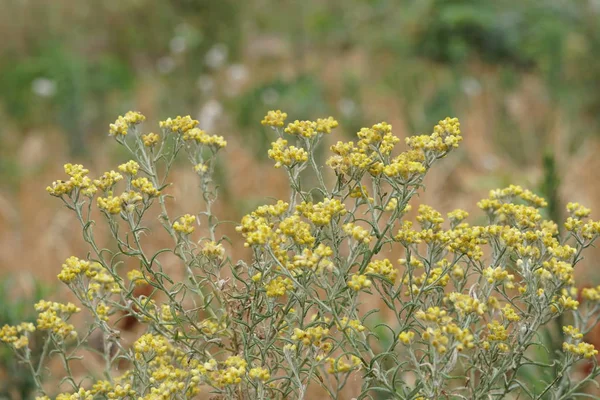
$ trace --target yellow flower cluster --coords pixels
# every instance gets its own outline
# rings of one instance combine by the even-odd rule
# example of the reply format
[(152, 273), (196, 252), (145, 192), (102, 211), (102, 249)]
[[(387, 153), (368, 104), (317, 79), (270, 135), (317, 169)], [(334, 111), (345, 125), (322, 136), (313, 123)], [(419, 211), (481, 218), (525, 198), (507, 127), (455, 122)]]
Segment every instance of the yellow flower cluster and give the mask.
[(366, 153), (370, 150), (375, 150), (380, 153), (387, 156), (391, 153), (396, 143), (397, 143), (401, 140), (392, 133), (392, 126), (385, 122), (381, 122), (372, 126), (371, 128), (362, 128), (357, 134), (358, 138), (360, 139), (357, 144), (358, 148), (364, 153)]
[(397, 276), (397, 270), (387, 258), (382, 260), (375, 260), (370, 262), (367, 266), (365, 273), (368, 274), (373, 274), (380, 275), (384, 277), (388, 280), (392, 282), (392, 284), (395, 283)]
[(240, 383), (242, 378), (246, 374), (247, 362), (239, 356), (231, 356), (224, 361), (225, 368), (215, 371), (210, 374), (210, 381), (214, 386), (222, 388), (226, 386)]
[(66, 323), (65, 318), (67, 318), (71, 315), (80, 311), (80, 309), (71, 303), (64, 304), (42, 300), (35, 304), (35, 309), (39, 312), (37, 320), (37, 329), (51, 331), (63, 339), (70, 337), (76, 337), (77, 333), (73, 325)]
[(583, 288), (582, 291), (582, 297), (587, 300), (591, 301), (598, 302), (600, 301), (600, 286), (598, 286), (594, 288)]
[(293, 263), (289, 266), (295, 274), (297, 268), (303, 269), (304, 268), (315, 271), (319, 273), (326, 269), (333, 269), (333, 262), (328, 258), (333, 254), (333, 250), (330, 247), (326, 246), (321, 242), (314, 251), (308, 248), (303, 249), (302, 254), (294, 255), (293, 259)]
[(362, 274), (354, 274), (356, 275), (352, 275), (351, 279), (347, 282), (348, 287), (349, 287), (355, 291), (359, 291), (363, 289), (368, 288), (371, 286), (372, 282), (368, 279), (366, 275)]
[(404, 344), (406, 345), (411, 344), (415, 336), (415, 332), (411, 331), (403, 331), (398, 335), (398, 339)]
[(120, 172), (133, 176), (137, 175), (138, 172), (140, 167), (138, 163), (133, 160), (131, 160), (126, 163), (119, 165), (118, 168)]
[(366, 229), (353, 223), (348, 223), (343, 226), (343, 231), (348, 235), (355, 239), (356, 241), (367, 244), (371, 241), (370, 232)]
[(514, 284), (513, 282), (515, 278), (513, 274), (509, 274), (506, 270), (501, 267), (492, 268), (491, 266), (483, 270), (483, 276), (487, 279), (488, 283), (493, 284), (497, 284), (506, 282), (505, 286), (508, 290), (514, 288)]
[(59, 394), (56, 396), (56, 400), (93, 400), (94, 397), (92, 392), (83, 388), (81, 388), (76, 392), (71, 394), (67, 393), (63, 393)]
[(275, 168), (279, 168), (283, 166), (291, 167), (305, 162), (308, 160), (308, 153), (304, 149), (293, 146), (287, 146), (288, 141), (278, 137), (276, 141), (271, 143), (272, 148), (268, 152), (268, 156), (275, 161)]
[(114, 124), (110, 124), (109, 131), (109, 135), (117, 137), (121, 136), (122, 137), (126, 135), (131, 127), (139, 124), (145, 120), (145, 116), (138, 112), (129, 111), (123, 116), (119, 116)]
[(63, 282), (68, 284), (74, 281), (79, 274), (88, 272), (90, 268), (90, 264), (88, 261), (82, 260), (76, 257), (70, 256), (65, 262), (62, 266), (62, 271), (58, 274), (58, 278)]
[(403, 184), (412, 181), (417, 176), (424, 174), (427, 169), (423, 163), (426, 161), (423, 153), (419, 151), (406, 151), (394, 158), (389, 165), (384, 165), (382, 172), (387, 176), (393, 178), (397, 178), (398, 181)]
[(460, 209), (457, 209), (447, 214), (448, 219), (455, 223), (459, 223), (468, 218), (469, 214), (465, 211)]
[(502, 325), (498, 320), (493, 320), (492, 322), (487, 324), (489, 332), (487, 338), (491, 341), (506, 341), (508, 338), (508, 333), (504, 325)]
[(565, 309), (577, 310), (578, 306), (579, 306), (579, 302), (567, 294), (563, 293), (556, 299), (561, 306)]
[(519, 198), (523, 200), (527, 203), (537, 208), (540, 208), (548, 206), (546, 200), (536, 195), (532, 192), (521, 187), (516, 185), (510, 185), (509, 187), (502, 189), (491, 190), (489, 194), (489, 200), (496, 200), (500, 202), (513, 202), (515, 199)]
[(192, 129), (196, 128), (199, 123), (198, 121), (193, 119), (189, 115), (183, 117), (178, 115), (175, 119), (169, 118), (166, 120), (158, 122), (160, 127), (174, 133), (180, 134), (184, 134)]
[(201, 331), (204, 335), (210, 336), (214, 336), (215, 335), (220, 331), (224, 330), (227, 326), (225, 322), (220, 323), (212, 320), (206, 319), (201, 322), (199, 326)]
[(487, 306), (483, 303), (467, 294), (454, 292), (447, 296), (448, 300), (453, 303), (459, 315), (463, 317), (472, 313), (475, 313), (479, 315), (483, 315), (487, 310)]
[(583, 338), (583, 334), (580, 333), (579, 329), (572, 326), (573, 325), (569, 325), (567, 326), (563, 326), (562, 331), (567, 335), (574, 339), (578, 340)]
[(331, 117), (324, 119), (319, 119), (316, 121), (301, 121), (297, 120), (289, 124), (284, 130), (284, 132), (293, 135), (297, 135), (309, 139), (314, 137), (320, 133), (327, 134), (331, 133), (332, 129), (336, 128), (338, 126), (338, 122)]
[(515, 310), (510, 304), (506, 304), (502, 310), (502, 312), (507, 321), (514, 322), (518, 321), (521, 319), (520, 317)]
[(360, 320), (351, 320), (347, 317), (343, 317), (337, 325), (337, 329), (340, 331), (345, 331), (347, 332), (351, 330), (358, 332), (362, 332), (366, 330), (366, 327), (361, 324)]
[(81, 164), (71, 164), (69, 163), (64, 165), (65, 173), (71, 178), (67, 181), (54, 181), (51, 186), (46, 187), (46, 191), (53, 196), (60, 197), (65, 194), (69, 195), (74, 189), (79, 188), (83, 190), (92, 189), (85, 193), (85, 195), (93, 194), (95, 191), (91, 180), (88, 176), (89, 170), (84, 168)]
[(184, 216), (180, 217), (178, 221), (174, 222), (173, 229), (177, 232), (188, 235), (194, 232), (195, 229), (194, 224), (196, 222), (196, 218), (194, 215), (186, 214)]
[[(70, 256), (62, 266), (62, 269), (58, 276), (61, 281), (67, 284), (74, 282), (80, 276), (89, 278), (89, 282), (83, 287), (87, 289), (87, 293), (81, 293), (91, 299), (98, 294), (102, 295), (105, 293), (118, 293), (122, 291), (112, 275), (102, 267), (99, 263), (86, 261), (73, 256)], [(80, 287), (72, 287), (77, 293)]]
[(109, 194), (107, 197), (97, 197), (97, 204), (100, 209), (105, 211), (110, 214), (119, 214), (121, 211), (122, 198), (118, 196), (113, 196)]
[(447, 118), (440, 121), (434, 128), (434, 132), (430, 135), (422, 135), (406, 138), (406, 144), (414, 150), (419, 150), (428, 154), (430, 153), (436, 158), (443, 156), (450, 150), (457, 147), (462, 140), (460, 128), (460, 124), (457, 118)]
[(391, 197), (385, 207), (385, 211), (392, 211), (396, 209), (398, 204), (398, 199), (395, 197)]
[(345, 205), (337, 199), (326, 199), (314, 205), (312, 202), (303, 202), (297, 206), (297, 210), (305, 217), (312, 221), (316, 226), (323, 226), (329, 224), (334, 216), (341, 216), (346, 214)]
[(154, 197), (159, 196), (161, 192), (145, 177), (141, 177), (131, 181), (132, 186), (138, 189), (143, 193), (150, 197)]
[(105, 191), (111, 190), (115, 184), (119, 181), (123, 179), (123, 176), (119, 173), (113, 170), (106, 172), (99, 178), (94, 180), (93, 183), (98, 189)]
[(294, 328), (294, 332), (290, 339), (300, 342), (305, 346), (309, 346), (312, 345), (317, 346), (321, 346), (323, 341), (328, 337), (329, 333), (329, 329), (321, 326), (314, 326), (308, 328), (304, 330), (298, 328)]
[(287, 118), (288, 114), (279, 110), (270, 110), (260, 123), (265, 126), (269, 126), (274, 128), (283, 127)]
[(135, 285), (142, 285), (147, 283), (146, 278), (145, 280), (144, 275), (140, 270), (136, 269), (134, 269), (127, 272), (127, 276), (130, 281)]
[(151, 148), (159, 142), (160, 138), (159, 134), (153, 133), (149, 133), (145, 135), (142, 135), (142, 141), (144, 145), (145, 146)]
[(17, 349), (23, 348), (28, 346), (29, 343), (28, 334), (35, 331), (35, 325), (27, 322), (23, 322), (16, 326), (4, 325), (0, 330), (0, 341), (7, 343), (11, 345)]
[(292, 281), (288, 278), (284, 278), (280, 276), (275, 278), (270, 281), (265, 285), (266, 293), (267, 297), (280, 297), (285, 295), (287, 291), (293, 290), (294, 286)]
[(383, 174), (401, 183), (413, 182), (416, 177), (425, 173), (427, 169), (425, 153), (421, 150), (410, 150), (401, 154), (389, 161), (390, 155), (395, 145), (400, 140), (391, 133), (391, 125), (384, 122), (374, 125), (370, 128), (364, 128), (356, 134), (360, 139), (356, 145), (352, 142), (339, 142), (331, 147), (331, 151), (335, 154), (327, 160), (327, 164), (339, 174), (346, 174), (358, 179), (365, 171), (374, 176)]
[(357, 369), (361, 366), (362, 362), (360, 358), (351, 354), (349, 362), (344, 361), (341, 357), (336, 359), (329, 357), (325, 360), (329, 365), (327, 369), (327, 372), (332, 374), (337, 373), (345, 373)]
[(270, 373), (268, 369), (267, 368), (257, 367), (253, 367), (255, 368), (251, 368), (248, 374), (250, 378), (259, 380), (265, 382), (269, 380), (270, 378)]
[(449, 317), (447, 311), (442, 309), (437, 306), (429, 307), (426, 311), (420, 310), (416, 312), (415, 316), (416, 318), (424, 321), (431, 322), (442, 325), (447, 325), (451, 321), (451, 317)]
[(394, 237), (395, 240), (401, 243), (406, 246), (413, 244), (417, 244), (421, 242), (421, 238), (418, 232), (412, 229), (413, 223), (410, 221), (402, 221), (401, 225), (397, 233)]
[(416, 218), (421, 225), (424, 230), (431, 229), (435, 231), (440, 229), (441, 225), (444, 221), (440, 213), (431, 207), (424, 204), (420, 204), (418, 210), (418, 215)]
[(225, 250), (221, 244), (214, 241), (210, 241), (203, 243), (201, 253), (205, 256), (212, 259), (222, 259), (225, 253)]
[(225, 139), (221, 136), (207, 134), (206, 132), (198, 128), (192, 128), (183, 132), (183, 141), (192, 141), (196, 143), (219, 149), (226, 147), (227, 143)]
[(266, 244), (273, 234), (272, 230), (273, 224), (268, 222), (268, 220), (264, 217), (259, 216), (252, 213), (243, 217), (240, 225), (236, 227), (236, 231), (240, 232), (246, 238), (245, 246), (247, 247), (255, 245), (262, 245)]
[(582, 342), (575, 344), (564, 342), (563, 345), (563, 349), (565, 352), (569, 352), (576, 355), (581, 356), (585, 358), (592, 358), (598, 354), (598, 350), (595, 349), (594, 345), (588, 343)]
[(279, 229), (275, 232), (278, 234), (282, 233), (293, 240), (296, 244), (301, 245), (311, 245), (315, 242), (315, 238), (311, 235), (311, 229), (309, 224), (301, 220), (299, 215), (296, 214), (281, 221), (279, 225)]

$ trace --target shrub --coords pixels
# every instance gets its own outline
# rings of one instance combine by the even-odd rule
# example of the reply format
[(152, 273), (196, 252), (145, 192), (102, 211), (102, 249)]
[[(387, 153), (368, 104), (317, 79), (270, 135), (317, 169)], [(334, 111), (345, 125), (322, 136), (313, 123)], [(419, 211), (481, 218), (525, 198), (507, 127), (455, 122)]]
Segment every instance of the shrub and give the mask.
[[(416, 210), (416, 224), (407, 219), (413, 198), (422, 188), (427, 171), (461, 143), (460, 123), (454, 117), (440, 121), (431, 134), (406, 138), (407, 151), (394, 152), (399, 140), (386, 122), (358, 131), (358, 141), (332, 144), (327, 174), (314, 157), (315, 147), (339, 124), (332, 118), (286, 123), (287, 114), (272, 110), (262, 121), (277, 137), (267, 155), (289, 176), (290, 198), (261, 206), (243, 217), (237, 229), (249, 251), (247, 259), (235, 262), (226, 255), (226, 238), (219, 236), (219, 221), (212, 211), (218, 194), (212, 178), (217, 153), (227, 144), (223, 137), (206, 134), (190, 116), (162, 121), (160, 134), (139, 132), (144, 116), (130, 111), (110, 126), (110, 133), (134, 158), (94, 180), (82, 165), (65, 164), (68, 180), (54, 182), (47, 190), (72, 210), (91, 252), (66, 260), (59, 275), (81, 304), (40, 301), (35, 307), (39, 314), (36, 324), (5, 325), (0, 336), (31, 369), (41, 397), (55, 395), (43, 383), (48, 374), (43, 366), (50, 356), (60, 358), (65, 369), (59, 398), (207, 398), (306, 398), (320, 389), (333, 398), (349, 392), (357, 398), (439, 399), (543, 398), (572, 399), (583, 393), (588, 383), (599, 374), (594, 346), (582, 340), (598, 320), (600, 288), (576, 289), (572, 270), (600, 233), (600, 222), (589, 220), (590, 209), (570, 202), (562, 236), (557, 224), (542, 217), (545, 200), (518, 185), (494, 191), (477, 205), (487, 215), (486, 225), (469, 225), (467, 211), (455, 210), (444, 216), (423, 203)], [(197, 174), (204, 200), (203, 211), (173, 217), (170, 210), (168, 174), (177, 156), (186, 155)], [(91, 376), (77, 381), (71, 367), (95, 330), (102, 334), (103, 371), (90, 371)], [(160, 234), (149, 230), (153, 208), (173, 244), (165, 249), (152, 249), (147, 236)], [(146, 327), (134, 343), (127, 343), (120, 331), (121, 318), (134, 318)], [(95, 234), (97, 212), (110, 231), (115, 245), (102, 247)], [(32, 358), (27, 339), (33, 330), (44, 332), (44, 353)], [(82, 307), (94, 320), (79, 333), (69, 320)], [(185, 278), (175, 280), (163, 264), (174, 255)], [(559, 346), (552, 347), (557, 335), (542, 336), (555, 327), (561, 320)], [(126, 273), (122, 265), (129, 260), (140, 266)], [(590, 361), (583, 378), (576, 365)], [(400, 261), (384, 257), (392, 253), (402, 255)], [(143, 296), (135, 287), (148, 287)], [(315, 186), (305, 184), (312, 175)], [(548, 362), (539, 354), (550, 353)]]

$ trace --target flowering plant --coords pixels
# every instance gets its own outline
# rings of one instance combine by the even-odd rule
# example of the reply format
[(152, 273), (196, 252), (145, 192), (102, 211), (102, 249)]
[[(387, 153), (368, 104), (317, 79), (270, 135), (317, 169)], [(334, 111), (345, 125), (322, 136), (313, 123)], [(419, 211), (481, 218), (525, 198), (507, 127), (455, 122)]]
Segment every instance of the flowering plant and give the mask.
[[(68, 286), (80, 305), (41, 301), (34, 306), (39, 313), (37, 324), (4, 325), (0, 337), (29, 368), (43, 400), (55, 395), (44, 382), (54, 372), (44, 369), (49, 358), (60, 358), (64, 371), (59, 399), (125, 398), (152, 399), (203, 397), (237, 399), (306, 398), (319, 390), (333, 398), (462, 399), (542, 398), (571, 399), (585, 395), (586, 385), (600, 374), (594, 346), (582, 340), (599, 320), (600, 287), (577, 291), (572, 270), (600, 234), (600, 222), (589, 220), (590, 209), (570, 202), (563, 235), (557, 224), (542, 217), (545, 200), (518, 185), (495, 191), (477, 204), (488, 219), (485, 225), (470, 225), (466, 211), (455, 210), (444, 216), (422, 203), (416, 210), (416, 224), (409, 220), (412, 198), (422, 189), (424, 177), (433, 165), (460, 145), (462, 138), (457, 118), (442, 119), (431, 134), (406, 138), (407, 151), (396, 153), (395, 148), (400, 141), (386, 122), (359, 130), (357, 142), (336, 142), (324, 172), (315, 155), (316, 146), (339, 125), (333, 118), (288, 123), (282, 111), (270, 111), (261, 122), (277, 135), (268, 155), (289, 177), (290, 199), (261, 206), (244, 217), (236, 228), (249, 251), (247, 259), (235, 262), (227, 256), (225, 237), (219, 236), (220, 223), (212, 210), (218, 194), (212, 178), (217, 153), (227, 145), (223, 137), (206, 134), (190, 116), (160, 122), (161, 134), (139, 132), (144, 116), (131, 111), (110, 126), (110, 135), (130, 152), (133, 159), (93, 180), (82, 165), (65, 164), (68, 180), (54, 182), (47, 190), (74, 213), (90, 253), (66, 259), (58, 278)], [(173, 218), (170, 208), (168, 175), (178, 155), (186, 155), (197, 174), (204, 200), (203, 210)], [(98, 331), (102, 335), (101, 345), (91, 349), (102, 355), (103, 367), (77, 379), (73, 366)], [(147, 241), (154, 208), (173, 245), (157, 251)], [(145, 328), (132, 343), (126, 341), (120, 329), (124, 318), (134, 318)], [(113, 243), (101, 246), (94, 232), (98, 211), (111, 234)], [(44, 332), (43, 353), (32, 358), (28, 339), (35, 330)], [(70, 318), (83, 308), (93, 319), (79, 334)], [(556, 349), (543, 335), (555, 326), (559, 320), (562, 346)], [(164, 266), (174, 256), (181, 279)], [(580, 361), (591, 363), (583, 376), (577, 372)], [(123, 272), (128, 259), (140, 267)], [(550, 362), (539, 356), (540, 351), (550, 353)], [(403, 258), (390, 260), (392, 252)]]

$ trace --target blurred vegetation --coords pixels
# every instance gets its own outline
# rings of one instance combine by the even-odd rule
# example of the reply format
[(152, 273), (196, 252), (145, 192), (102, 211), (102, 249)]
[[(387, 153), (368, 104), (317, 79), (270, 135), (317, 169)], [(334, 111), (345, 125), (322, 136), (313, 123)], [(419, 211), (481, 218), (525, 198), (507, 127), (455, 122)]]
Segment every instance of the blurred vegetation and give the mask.
[[(55, 126), (67, 135), (72, 154), (84, 153), (92, 134), (105, 131), (107, 120), (129, 108), (153, 108), (161, 117), (176, 112), (196, 113), (209, 97), (227, 101), (227, 110), (239, 130), (256, 125), (257, 117), (272, 106), (284, 108), (294, 115), (306, 117), (338, 107), (354, 129), (360, 125), (364, 102), (359, 97), (365, 87), (399, 98), (408, 128), (416, 132), (445, 115), (458, 114), (470, 95), (489, 88), (500, 99), (520, 89), (526, 77), (535, 76), (544, 83), (543, 95), (574, 132), (568, 146), (577, 147), (582, 135), (598, 131), (600, 94), (590, 88), (600, 85), (600, 43), (599, 6), (597, 1), (532, 0), (487, 2), (472, 0), (368, 0), (284, 2), (261, 0), (247, 2), (187, 0), (152, 2), (144, 0), (73, 2), (62, 0), (57, 2), (5, 0), (0, 25), (5, 40), (0, 46), (0, 108), (10, 126), (24, 134), (34, 128)], [(281, 74), (281, 53), (265, 51), (258, 66), (261, 73), (250, 76), (251, 83), (240, 93), (226, 95), (216, 75), (226, 65), (246, 63), (252, 54), (253, 42), (266, 35), (283, 42), (291, 74)], [(518, 162), (531, 162), (526, 155), (511, 147), (520, 135), (534, 136), (533, 145), (544, 141), (545, 132), (554, 121), (533, 121), (524, 128), (499, 100), (498, 122), (490, 128), (497, 132), (498, 144)], [(352, 76), (353, 65), (340, 65), (339, 82), (329, 82), (319, 73), (331, 60), (357, 50), (367, 56), (369, 73), (357, 78)], [(140, 99), (140, 83), (153, 83), (152, 97)], [(257, 143), (257, 155), (266, 144)], [(314, 58), (322, 60), (317, 66), (309, 61)], [(511, 131), (511, 139), (507, 141), (505, 131)], [(202, 90), (202, 79), (210, 88)]]

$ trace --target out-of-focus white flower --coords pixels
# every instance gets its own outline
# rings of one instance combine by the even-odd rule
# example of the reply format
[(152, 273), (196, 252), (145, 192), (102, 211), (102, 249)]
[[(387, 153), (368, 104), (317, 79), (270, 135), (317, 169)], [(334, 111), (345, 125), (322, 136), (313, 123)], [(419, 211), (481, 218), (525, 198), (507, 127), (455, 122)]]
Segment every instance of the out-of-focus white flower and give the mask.
[(34, 80), (31, 87), (32, 91), (37, 95), (41, 97), (51, 97), (55, 95), (57, 90), (57, 85), (55, 81), (48, 78), (43, 77), (39, 77)]

